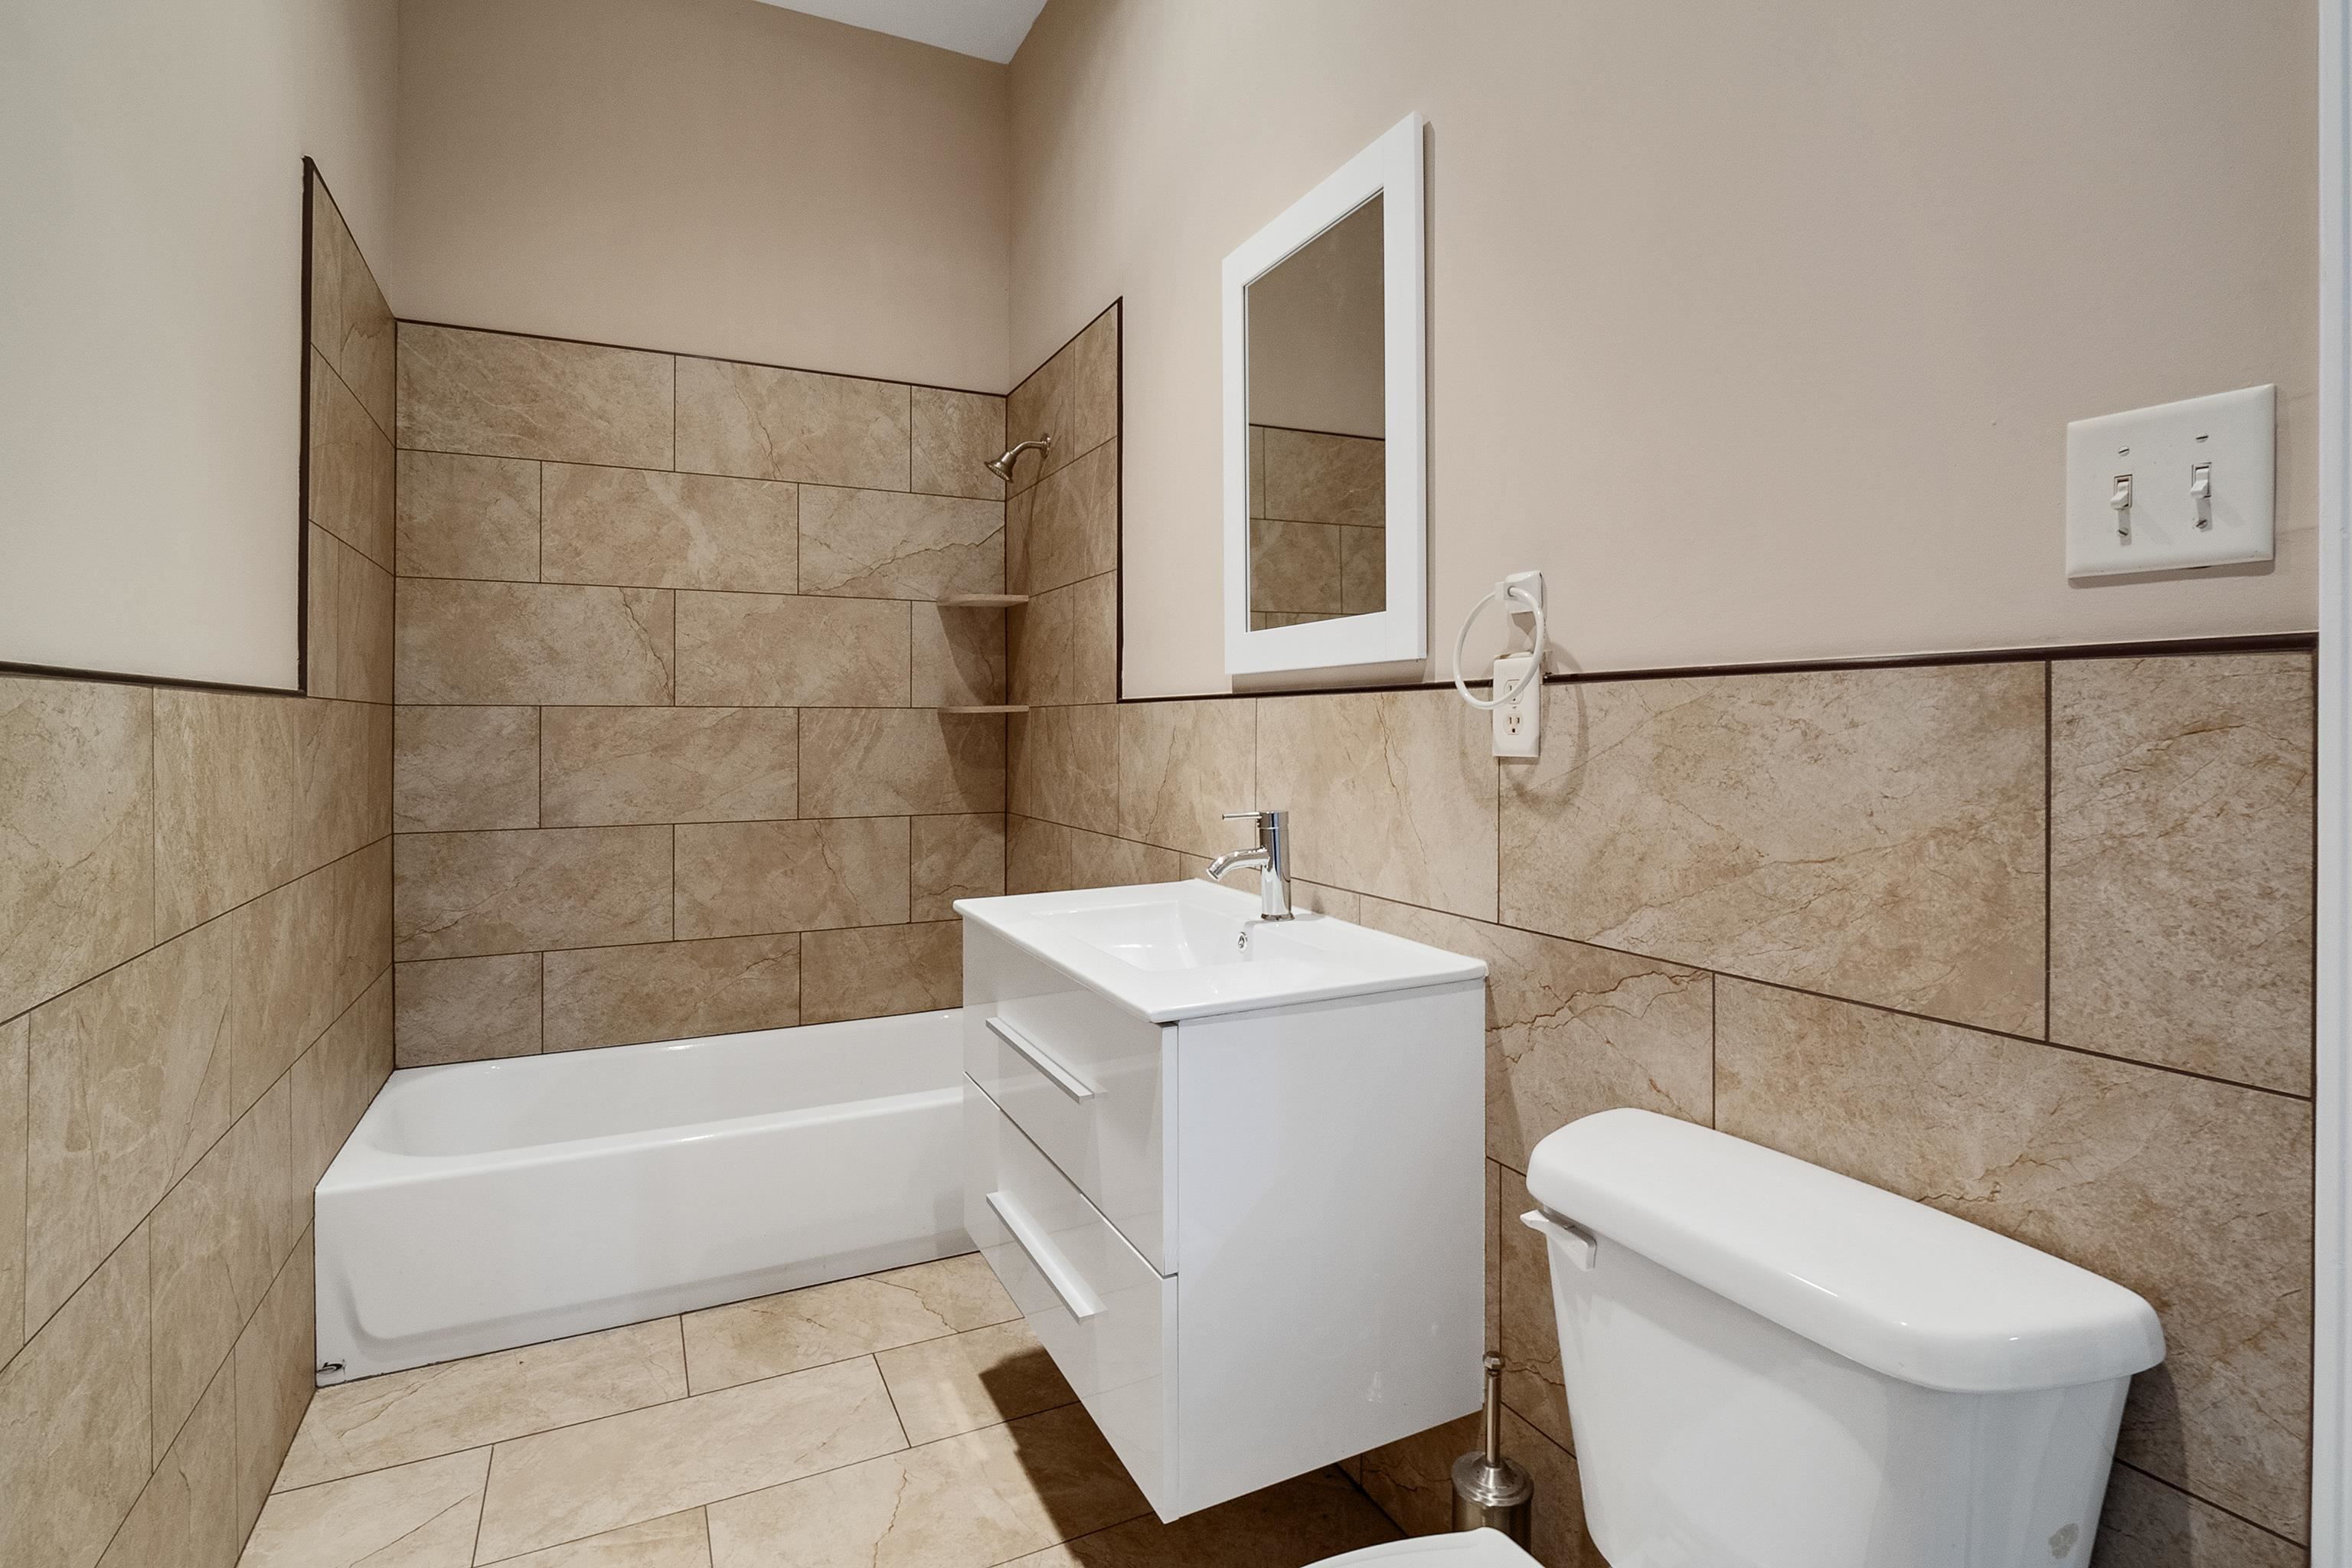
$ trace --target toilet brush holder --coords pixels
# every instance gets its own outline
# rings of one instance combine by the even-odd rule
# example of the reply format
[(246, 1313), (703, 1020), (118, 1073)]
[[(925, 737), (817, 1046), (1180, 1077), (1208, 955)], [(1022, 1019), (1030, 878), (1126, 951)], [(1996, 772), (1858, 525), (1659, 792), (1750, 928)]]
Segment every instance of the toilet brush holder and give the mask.
[(1498, 1531), (1522, 1548), (1530, 1545), (1530, 1515), (1534, 1484), (1526, 1468), (1502, 1456), (1500, 1381), (1504, 1363), (1501, 1355), (1490, 1352), (1484, 1357), (1485, 1386), (1481, 1450), (1464, 1455), (1453, 1465), (1454, 1527), (1457, 1531), (1488, 1528)]

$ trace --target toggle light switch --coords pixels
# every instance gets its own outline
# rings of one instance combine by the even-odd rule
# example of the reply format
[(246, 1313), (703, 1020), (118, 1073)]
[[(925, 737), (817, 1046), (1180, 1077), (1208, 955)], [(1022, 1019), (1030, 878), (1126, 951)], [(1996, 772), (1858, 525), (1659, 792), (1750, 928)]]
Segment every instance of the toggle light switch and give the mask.
[(2265, 385), (2071, 423), (2067, 428), (2066, 568), (2070, 579), (2273, 560), (2275, 421), (2275, 387)]

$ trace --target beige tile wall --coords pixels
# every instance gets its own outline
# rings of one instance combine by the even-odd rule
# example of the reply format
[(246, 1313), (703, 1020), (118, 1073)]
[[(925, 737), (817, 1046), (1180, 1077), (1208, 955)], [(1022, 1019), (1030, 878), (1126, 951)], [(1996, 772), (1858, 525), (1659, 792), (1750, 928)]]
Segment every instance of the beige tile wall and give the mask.
[(1380, 611), (1385, 606), (1385, 442), (1377, 438), (1254, 425), (1249, 427), (1251, 628), (1260, 629)]
[[(1036, 637), (1014, 642), (1014, 685), (1062, 702), (1013, 721), (1006, 881), (1013, 892), (1182, 877), (1247, 836), (1218, 812), (1272, 805), (1292, 810), (1298, 903), (1485, 958), (1488, 963), (1489, 1314), (1507, 1359), (1509, 1442), (1538, 1476), (1537, 1554), (1549, 1564), (1601, 1563), (1583, 1533), (1541, 1241), (1516, 1223), (1533, 1143), (1576, 1116), (1630, 1104), (1719, 1127), (1940, 1206), (2105, 1273), (2146, 1295), (2165, 1321), (2169, 1360), (2135, 1383), (2098, 1552), (2105, 1566), (2305, 1562), (2311, 1300), (2314, 663), (2306, 652), (2063, 658), (1551, 686), (1541, 760), (1498, 763), (1482, 721), (1447, 689), (1127, 702), (1072, 662), (1097, 650)], [(1409, 1531), (1448, 1527), (1446, 1467), (1475, 1439), (1466, 1421), (1362, 1458), (1364, 1488)], [(1076, 344), (1031, 379), (1048, 399), (1075, 376)]]
[(391, 1068), (392, 319), (323, 186), (313, 190), (307, 699), (0, 676), (0, 1563), (228, 1568), (252, 1526), (314, 1385), (310, 1191)]
[[(961, 949), (949, 921), (953, 898), (1002, 890), (1006, 745), (1003, 718), (938, 710), (1005, 701), (1005, 612), (939, 606), (939, 597), (1004, 588), (1005, 487), (982, 466), (1005, 442), (1004, 397), (406, 322), (399, 328), (394, 927), (398, 1052), (404, 1065), (528, 1054), (920, 1010), (959, 1001)], [(1114, 563), (1115, 528), (1077, 559)]]

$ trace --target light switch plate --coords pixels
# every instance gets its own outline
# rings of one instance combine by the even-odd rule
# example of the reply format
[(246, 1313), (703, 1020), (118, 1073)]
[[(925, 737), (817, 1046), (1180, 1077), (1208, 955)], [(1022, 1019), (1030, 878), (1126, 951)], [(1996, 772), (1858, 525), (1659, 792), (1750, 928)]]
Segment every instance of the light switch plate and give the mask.
[[(2069, 579), (2272, 560), (2273, 553), (2275, 387), (2264, 385), (2070, 423), (2067, 428), (2066, 569)], [(2191, 486), (2202, 466), (2210, 466), (2209, 526), (2199, 527), (2200, 505)], [(2120, 513), (2111, 503), (2126, 475), (2131, 504)]]

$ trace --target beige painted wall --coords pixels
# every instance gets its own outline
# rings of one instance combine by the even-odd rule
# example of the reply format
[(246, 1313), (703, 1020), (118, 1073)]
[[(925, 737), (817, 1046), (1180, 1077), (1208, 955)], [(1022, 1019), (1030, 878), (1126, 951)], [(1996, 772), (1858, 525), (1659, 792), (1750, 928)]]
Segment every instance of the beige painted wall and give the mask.
[[(1126, 299), (1125, 683), (1130, 696), (1221, 689), (1218, 278), (1223, 255), (1411, 109), (1429, 116), (1432, 647), (1446, 646), (1469, 603), (1506, 570), (1538, 565), (1551, 574), (1556, 645), (1580, 668), (1601, 669), (2308, 628), (2315, 625), (2315, 216), (2314, 13), (2303, 1), (2103, 0), (2062, 9), (2012, 0), (1959, 9), (1843, 0), (1749, 9), (1490, 0), (1475, 15), (1412, 0), (1052, 1), (1013, 64), (1013, 365), (1039, 363), (1113, 296)], [(2071, 588), (2062, 572), (2063, 426), (2070, 419), (2266, 381), (2282, 387), (2280, 558), (2274, 570)]]
[(393, 0), (222, 0), (196, 7), (166, 0), (30, 0), (0, 13), (0, 661), (287, 688), (297, 679), (302, 155), (320, 163), (366, 253), (382, 256), (390, 226), (396, 14)]
[(1000, 392), (1007, 385), (1008, 122), (1005, 67), (744, 0), (403, 0), (396, 309), (405, 317)]

